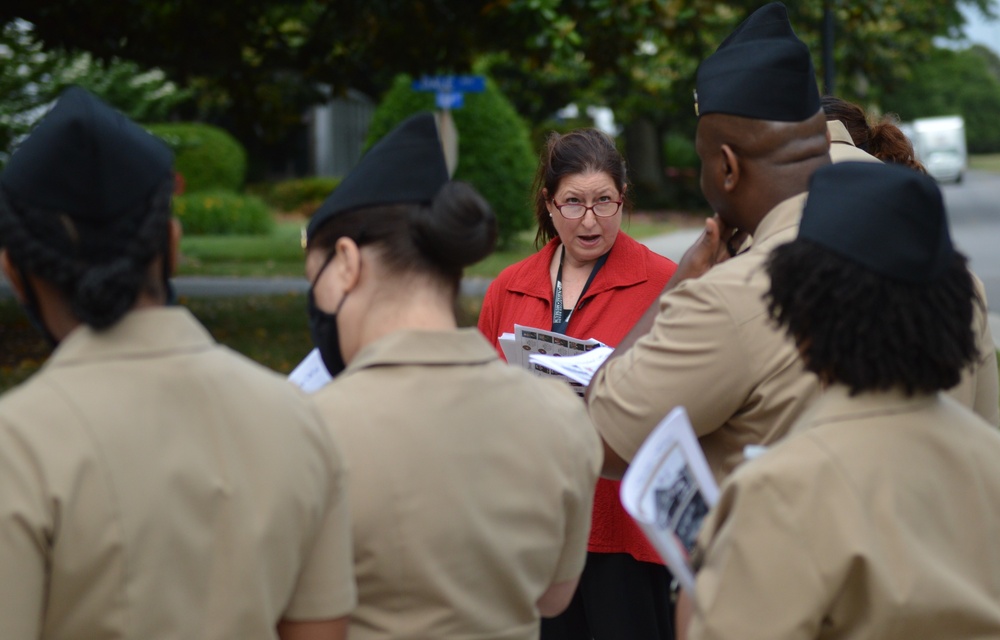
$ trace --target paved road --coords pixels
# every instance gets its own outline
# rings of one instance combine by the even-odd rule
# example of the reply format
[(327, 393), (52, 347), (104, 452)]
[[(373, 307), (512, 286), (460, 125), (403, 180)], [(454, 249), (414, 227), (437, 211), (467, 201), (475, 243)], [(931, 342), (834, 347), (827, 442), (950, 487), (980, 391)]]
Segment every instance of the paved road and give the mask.
[[(949, 215), (953, 240), (958, 248), (968, 256), (973, 270), (984, 282), (989, 303), (991, 328), (995, 341), (1000, 349), (1000, 174), (970, 171), (961, 185), (943, 185), (942, 189)], [(698, 236), (701, 229), (687, 229), (668, 236), (661, 236), (644, 241), (651, 249), (676, 261)]]
[(943, 191), (950, 218), (953, 239), (957, 247), (968, 256), (973, 270), (984, 282), (991, 309), (1000, 312), (1000, 174), (969, 171), (963, 183), (958, 185), (944, 185)]

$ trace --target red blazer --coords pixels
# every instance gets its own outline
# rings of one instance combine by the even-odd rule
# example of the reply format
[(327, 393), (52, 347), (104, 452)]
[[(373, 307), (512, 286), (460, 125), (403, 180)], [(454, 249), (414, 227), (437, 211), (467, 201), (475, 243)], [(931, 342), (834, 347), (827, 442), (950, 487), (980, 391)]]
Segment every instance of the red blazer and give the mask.
[[(580, 339), (594, 338), (610, 346), (616, 346), (659, 295), (676, 268), (673, 262), (651, 251), (620, 231), (605, 264), (597, 274), (570, 319), (566, 333)], [(547, 330), (551, 328), (553, 287), (548, 269), (560, 243), (556, 237), (537, 253), (505, 269), (488, 287), (477, 326), (503, 357), (497, 338), (504, 332), (513, 332), (515, 323)], [(663, 564), (659, 556), (621, 506), (619, 496), (620, 482), (601, 478), (597, 484), (588, 551), (602, 553), (628, 553), (638, 560)]]

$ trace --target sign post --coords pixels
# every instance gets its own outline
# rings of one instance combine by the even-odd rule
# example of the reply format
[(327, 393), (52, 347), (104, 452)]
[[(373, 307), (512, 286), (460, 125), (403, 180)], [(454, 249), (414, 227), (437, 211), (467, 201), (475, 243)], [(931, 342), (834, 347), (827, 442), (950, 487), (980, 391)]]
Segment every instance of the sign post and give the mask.
[(439, 129), (450, 173), (454, 173), (454, 168), (457, 164), (458, 134), (450, 114), (451, 110), (461, 108), (464, 104), (464, 94), (484, 92), (486, 83), (484, 76), (462, 75), (446, 75), (444, 76), (423, 76), (419, 79), (414, 81), (412, 87), (414, 91), (434, 92), (436, 107), (441, 110), (439, 114)]

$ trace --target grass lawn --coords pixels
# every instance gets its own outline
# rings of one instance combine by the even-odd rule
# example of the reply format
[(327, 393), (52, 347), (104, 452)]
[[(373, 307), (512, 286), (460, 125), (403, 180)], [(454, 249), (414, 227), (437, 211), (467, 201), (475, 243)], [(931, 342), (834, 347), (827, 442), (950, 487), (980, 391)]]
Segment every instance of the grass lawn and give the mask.
[(240, 276), (244, 277), (301, 276), (303, 272), (303, 251), (301, 243), (301, 233), (306, 223), (302, 221), (283, 221), (278, 223), (276, 230), (269, 235), (261, 236), (228, 235), (224, 236), (184, 236), (181, 243), (181, 259), (178, 268), (178, 276)]
[(1000, 154), (991, 154), (989, 155), (973, 155), (969, 157), (969, 167), (973, 169), (1000, 173)]

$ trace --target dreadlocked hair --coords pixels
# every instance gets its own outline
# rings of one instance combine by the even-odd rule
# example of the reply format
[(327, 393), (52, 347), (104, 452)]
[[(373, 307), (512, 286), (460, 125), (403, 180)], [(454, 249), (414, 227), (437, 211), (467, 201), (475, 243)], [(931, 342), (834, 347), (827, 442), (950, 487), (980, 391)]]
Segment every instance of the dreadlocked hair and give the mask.
[(149, 276), (149, 267), (156, 257), (165, 253), (168, 246), (173, 178), (169, 177), (156, 187), (147, 201), (106, 224), (93, 224), (75, 219), (65, 213), (21, 206), (0, 186), (0, 246), (5, 247), (13, 264), (19, 271), (37, 276), (54, 286), (66, 299), (75, 318), (94, 329), (105, 329), (116, 323), (133, 307), (141, 292), (156, 297), (164, 294), (160, 280)]
[(765, 298), (770, 316), (794, 338), (807, 367), (825, 382), (837, 382), (848, 386), (852, 395), (860, 392), (901, 388), (908, 395), (948, 389), (959, 383), (963, 369), (972, 365), (978, 354), (973, 328), (973, 303), (983, 306), (966, 265), (966, 258), (956, 252), (941, 277), (927, 285), (908, 283), (883, 277), (811, 241), (800, 239), (774, 249), (765, 265), (772, 281)]

